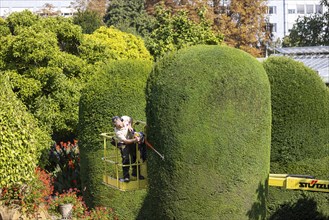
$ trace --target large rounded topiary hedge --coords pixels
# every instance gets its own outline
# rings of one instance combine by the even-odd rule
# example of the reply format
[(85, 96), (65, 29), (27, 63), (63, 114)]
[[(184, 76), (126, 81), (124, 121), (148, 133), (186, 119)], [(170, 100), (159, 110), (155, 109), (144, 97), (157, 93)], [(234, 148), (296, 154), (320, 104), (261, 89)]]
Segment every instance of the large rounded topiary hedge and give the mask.
[(152, 61), (132, 60), (123, 60), (119, 61), (114, 61), (102, 68), (88, 84), (82, 92), (79, 110), (79, 145), (81, 153), (81, 175), (83, 187), (87, 187), (84, 197), (89, 205), (112, 207), (119, 216), (123, 219), (133, 219), (138, 211), (146, 191), (128, 192), (122, 192), (111, 189), (102, 184), (102, 177), (104, 170), (104, 165), (101, 159), (103, 156), (103, 141), (99, 134), (106, 132), (113, 132), (111, 118), (116, 115), (129, 115), (135, 119), (145, 120), (145, 88), (147, 79), (152, 67)]
[(259, 62), (246, 53), (234, 48), (215, 46), (196, 46), (185, 49), (165, 58), (157, 64), (149, 79), (147, 89), (147, 105), (146, 109), (148, 128), (147, 132), (149, 141), (160, 152), (164, 154), (166, 160), (162, 160), (155, 154), (150, 154), (148, 164), (149, 191), (139, 215), (139, 219), (171, 219), (257, 219), (264, 218), (266, 211), (266, 199), (267, 179), (269, 171), (271, 114), (270, 105), (270, 88), (267, 76), (263, 68)]
[[(329, 91), (317, 73), (304, 65), (304, 64), (287, 57), (269, 57), (263, 64), (269, 78), (271, 86), (272, 114), (272, 132), (271, 155), (271, 173), (285, 173), (311, 175), (321, 179), (328, 179), (329, 167)], [(327, 219), (329, 216), (329, 210), (328, 197), (326, 193), (321, 193), (300, 191), (284, 190), (271, 187), (269, 193), (269, 205), (270, 219), (289, 219), (293, 220), (304, 219)]]
[(13, 92), (6, 76), (0, 71), (0, 153), (0, 188), (15, 185), (20, 185), (29, 182), (34, 176), (34, 172), (40, 157), (43, 150), (50, 146), (50, 135), (40, 129), (36, 120), (32, 115), (27, 112), (26, 108), (22, 102), (18, 100)]
[(269, 78), (271, 85), (272, 113), (273, 116), (272, 127), (271, 162), (287, 163), (302, 160), (306, 157), (311, 158), (319, 158), (319, 156), (329, 156), (329, 150), (326, 146), (329, 142), (329, 91), (317, 73), (304, 65), (304, 64), (287, 57), (269, 57), (263, 64)]

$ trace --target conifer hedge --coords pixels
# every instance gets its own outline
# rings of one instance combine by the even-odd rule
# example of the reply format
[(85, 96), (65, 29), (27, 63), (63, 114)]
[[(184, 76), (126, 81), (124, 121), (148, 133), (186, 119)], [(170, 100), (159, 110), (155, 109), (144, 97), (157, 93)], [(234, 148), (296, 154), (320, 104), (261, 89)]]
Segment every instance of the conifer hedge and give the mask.
[(288, 163), (303, 160), (306, 158), (319, 158), (319, 156), (329, 156), (329, 148), (325, 147), (329, 142), (329, 91), (317, 73), (304, 65), (304, 64), (287, 57), (269, 57), (263, 64), (269, 78), (271, 85), (272, 113), (272, 133), (271, 156), (271, 162)]
[(13, 92), (7, 77), (5, 76), (3, 72), (0, 72), (0, 151), (0, 188), (15, 185), (20, 185), (29, 182), (34, 176), (34, 172), (40, 157), (43, 150), (50, 146), (51, 140), (50, 135), (41, 130), (35, 118), (31, 114), (27, 112), (26, 108), (22, 102), (18, 100)]
[[(329, 91), (317, 73), (304, 65), (304, 64), (287, 57), (271, 57), (262, 63), (269, 77), (271, 86), (272, 114), (272, 132), (271, 155), (271, 173), (283, 173), (312, 175), (319, 179), (329, 179)], [(272, 219), (288, 219), (292, 220), (307, 219), (325, 219), (329, 218), (328, 197), (326, 193), (322, 193), (288, 190), (271, 187), (269, 193), (269, 212)]]
[(170, 219), (263, 219), (266, 214), (266, 201), (267, 179), (269, 171), (271, 120), (270, 97), (270, 88), (267, 76), (261, 64), (248, 54), (237, 49), (220, 46), (195, 46), (180, 51), (165, 58), (157, 63), (149, 79), (146, 93), (147, 101), (146, 111), (148, 127), (148, 140), (160, 152), (164, 154), (166, 160), (162, 160), (155, 154), (149, 154), (148, 165), (149, 191), (139, 215), (138, 219)]
[(145, 120), (145, 90), (147, 78), (152, 68), (152, 61), (132, 60), (122, 60), (118, 61), (113, 61), (106, 65), (95, 74), (94, 78), (90, 80), (82, 92), (79, 107), (79, 146), (81, 153), (81, 174), (82, 184), (86, 189), (84, 197), (89, 206), (105, 206), (114, 208), (115, 212), (119, 214), (120, 219), (134, 219), (137, 214), (142, 201), (146, 191), (127, 192), (123, 192), (109, 188), (102, 184), (102, 176), (104, 173), (104, 165), (101, 159), (103, 156), (103, 141), (99, 134), (106, 132), (112, 132), (113, 130), (111, 119), (114, 116), (128, 115), (136, 119)]

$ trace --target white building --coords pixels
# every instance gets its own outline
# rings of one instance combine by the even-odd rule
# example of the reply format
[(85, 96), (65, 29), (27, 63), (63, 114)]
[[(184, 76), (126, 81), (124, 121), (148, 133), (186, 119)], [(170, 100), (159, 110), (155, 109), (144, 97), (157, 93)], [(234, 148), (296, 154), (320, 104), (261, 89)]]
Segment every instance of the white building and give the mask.
[(269, 21), (272, 25), (272, 29), (274, 37), (273, 39), (274, 41), (279, 38), (282, 40), (283, 37), (289, 35), (289, 33), (297, 19), (299, 17), (309, 16), (317, 13), (322, 14), (329, 9), (321, 5), (319, 0), (268, 0), (268, 17)]
[(50, 7), (52, 12), (57, 13), (63, 16), (72, 16), (75, 11), (76, 13), (76, 10), (71, 6), (71, 2), (73, 2), (76, 0), (0, 0), (0, 17), (7, 17), (10, 13), (23, 11), (23, 10), (27, 9), (34, 13), (42, 14), (45, 10), (43, 9), (48, 8)]

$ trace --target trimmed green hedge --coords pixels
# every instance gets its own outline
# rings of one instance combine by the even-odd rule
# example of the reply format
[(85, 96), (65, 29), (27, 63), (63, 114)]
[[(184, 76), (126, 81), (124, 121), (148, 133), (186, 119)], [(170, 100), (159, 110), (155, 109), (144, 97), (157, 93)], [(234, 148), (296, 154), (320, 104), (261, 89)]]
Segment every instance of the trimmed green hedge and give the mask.
[(139, 215), (138, 219), (175, 219), (263, 219), (266, 214), (266, 204), (267, 178), (269, 173), (271, 120), (270, 97), (270, 87), (266, 73), (261, 64), (248, 54), (237, 49), (219, 46), (193, 46), (166, 57), (157, 64), (149, 79), (147, 89), (147, 105), (146, 109), (149, 141), (165, 156), (164, 162), (155, 154), (150, 153), (148, 163), (149, 191)]
[[(263, 64), (267, 72), (271, 85), (272, 113), (272, 133), (271, 156), (271, 162), (288, 163), (303, 160), (307, 158), (320, 158), (318, 157), (329, 155), (329, 148), (324, 146), (329, 143), (329, 91), (317, 73), (301, 63), (286, 57), (269, 57)], [(283, 168), (281, 172), (292, 172)]]
[(40, 157), (43, 150), (50, 146), (51, 140), (50, 135), (42, 131), (38, 126), (36, 119), (31, 114), (27, 112), (26, 107), (16, 97), (12, 90), (7, 77), (0, 72), (0, 153), (0, 188), (15, 185), (20, 185), (29, 182), (34, 176), (34, 172)]
[[(287, 57), (269, 57), (263, 64), (269, 78), (271, 85), (272, 113), (272, 132), (271, 155), (271, 173), (286, 173), (312, 175), (320, 179), (329, 179), (329, 128), (329, 91), (317, 73), (307, 67), (303, 64)], [(269, 193), (269, 204), (268, 208), (270, 215), (270, 219), (281, 219), (285, 218), (293, 220), (304, 219), (329, 219), (328, 197), (326, 193), (322, 193), (288, 190), (271, 187)]]
[(82, 93), (79, 106), (79, 144), (81, 155), (81, 176), (83, 187), (87, 187), (84, 197), (89, 205), (99, 206), (99, 205), (111, 207), (117, 212), (122, 219), (132, 219), (136, 216), (145, 195), (145, 191), (127, 192), (121, 192), (107, 187), (102, 184), (102, 177), (104, 169), (102, 160), (103, 154), (103, 142), (100, 133), (113, 131), (111, 118), (116, 115), (129, 115), (135, 119), (145, 120), (145, 89), (147, 78), (152, 68), (152, 62), (139, 60), (122, 60), (118, 61), (114, 61), (105, 66), (96, 73), (94, 78), (89, 81)]

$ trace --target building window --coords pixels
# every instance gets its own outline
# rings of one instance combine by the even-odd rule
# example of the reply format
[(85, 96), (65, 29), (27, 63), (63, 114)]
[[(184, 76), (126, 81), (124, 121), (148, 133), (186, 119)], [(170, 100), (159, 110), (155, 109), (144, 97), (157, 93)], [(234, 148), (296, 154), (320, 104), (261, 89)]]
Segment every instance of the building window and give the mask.
[(322, 14), (323, 14), (323, 6), (321, 5), (316, 5), (315, 9), (316, 7), (316, 9), (315, 13)]
[(297, 14), (305, 14), (304, 5), (297, 5)]
[(269, 6), (268, 9), (268, 14), (276, 14), (276, 6)]
[(295, 14), (296, 12), (296, 10), (294, 9), (288, 9), (288, 14)]
[(314, 13), (313, 6), (314, 5), (306, 5), (306, 13), (309, 14), (313, 14)]

